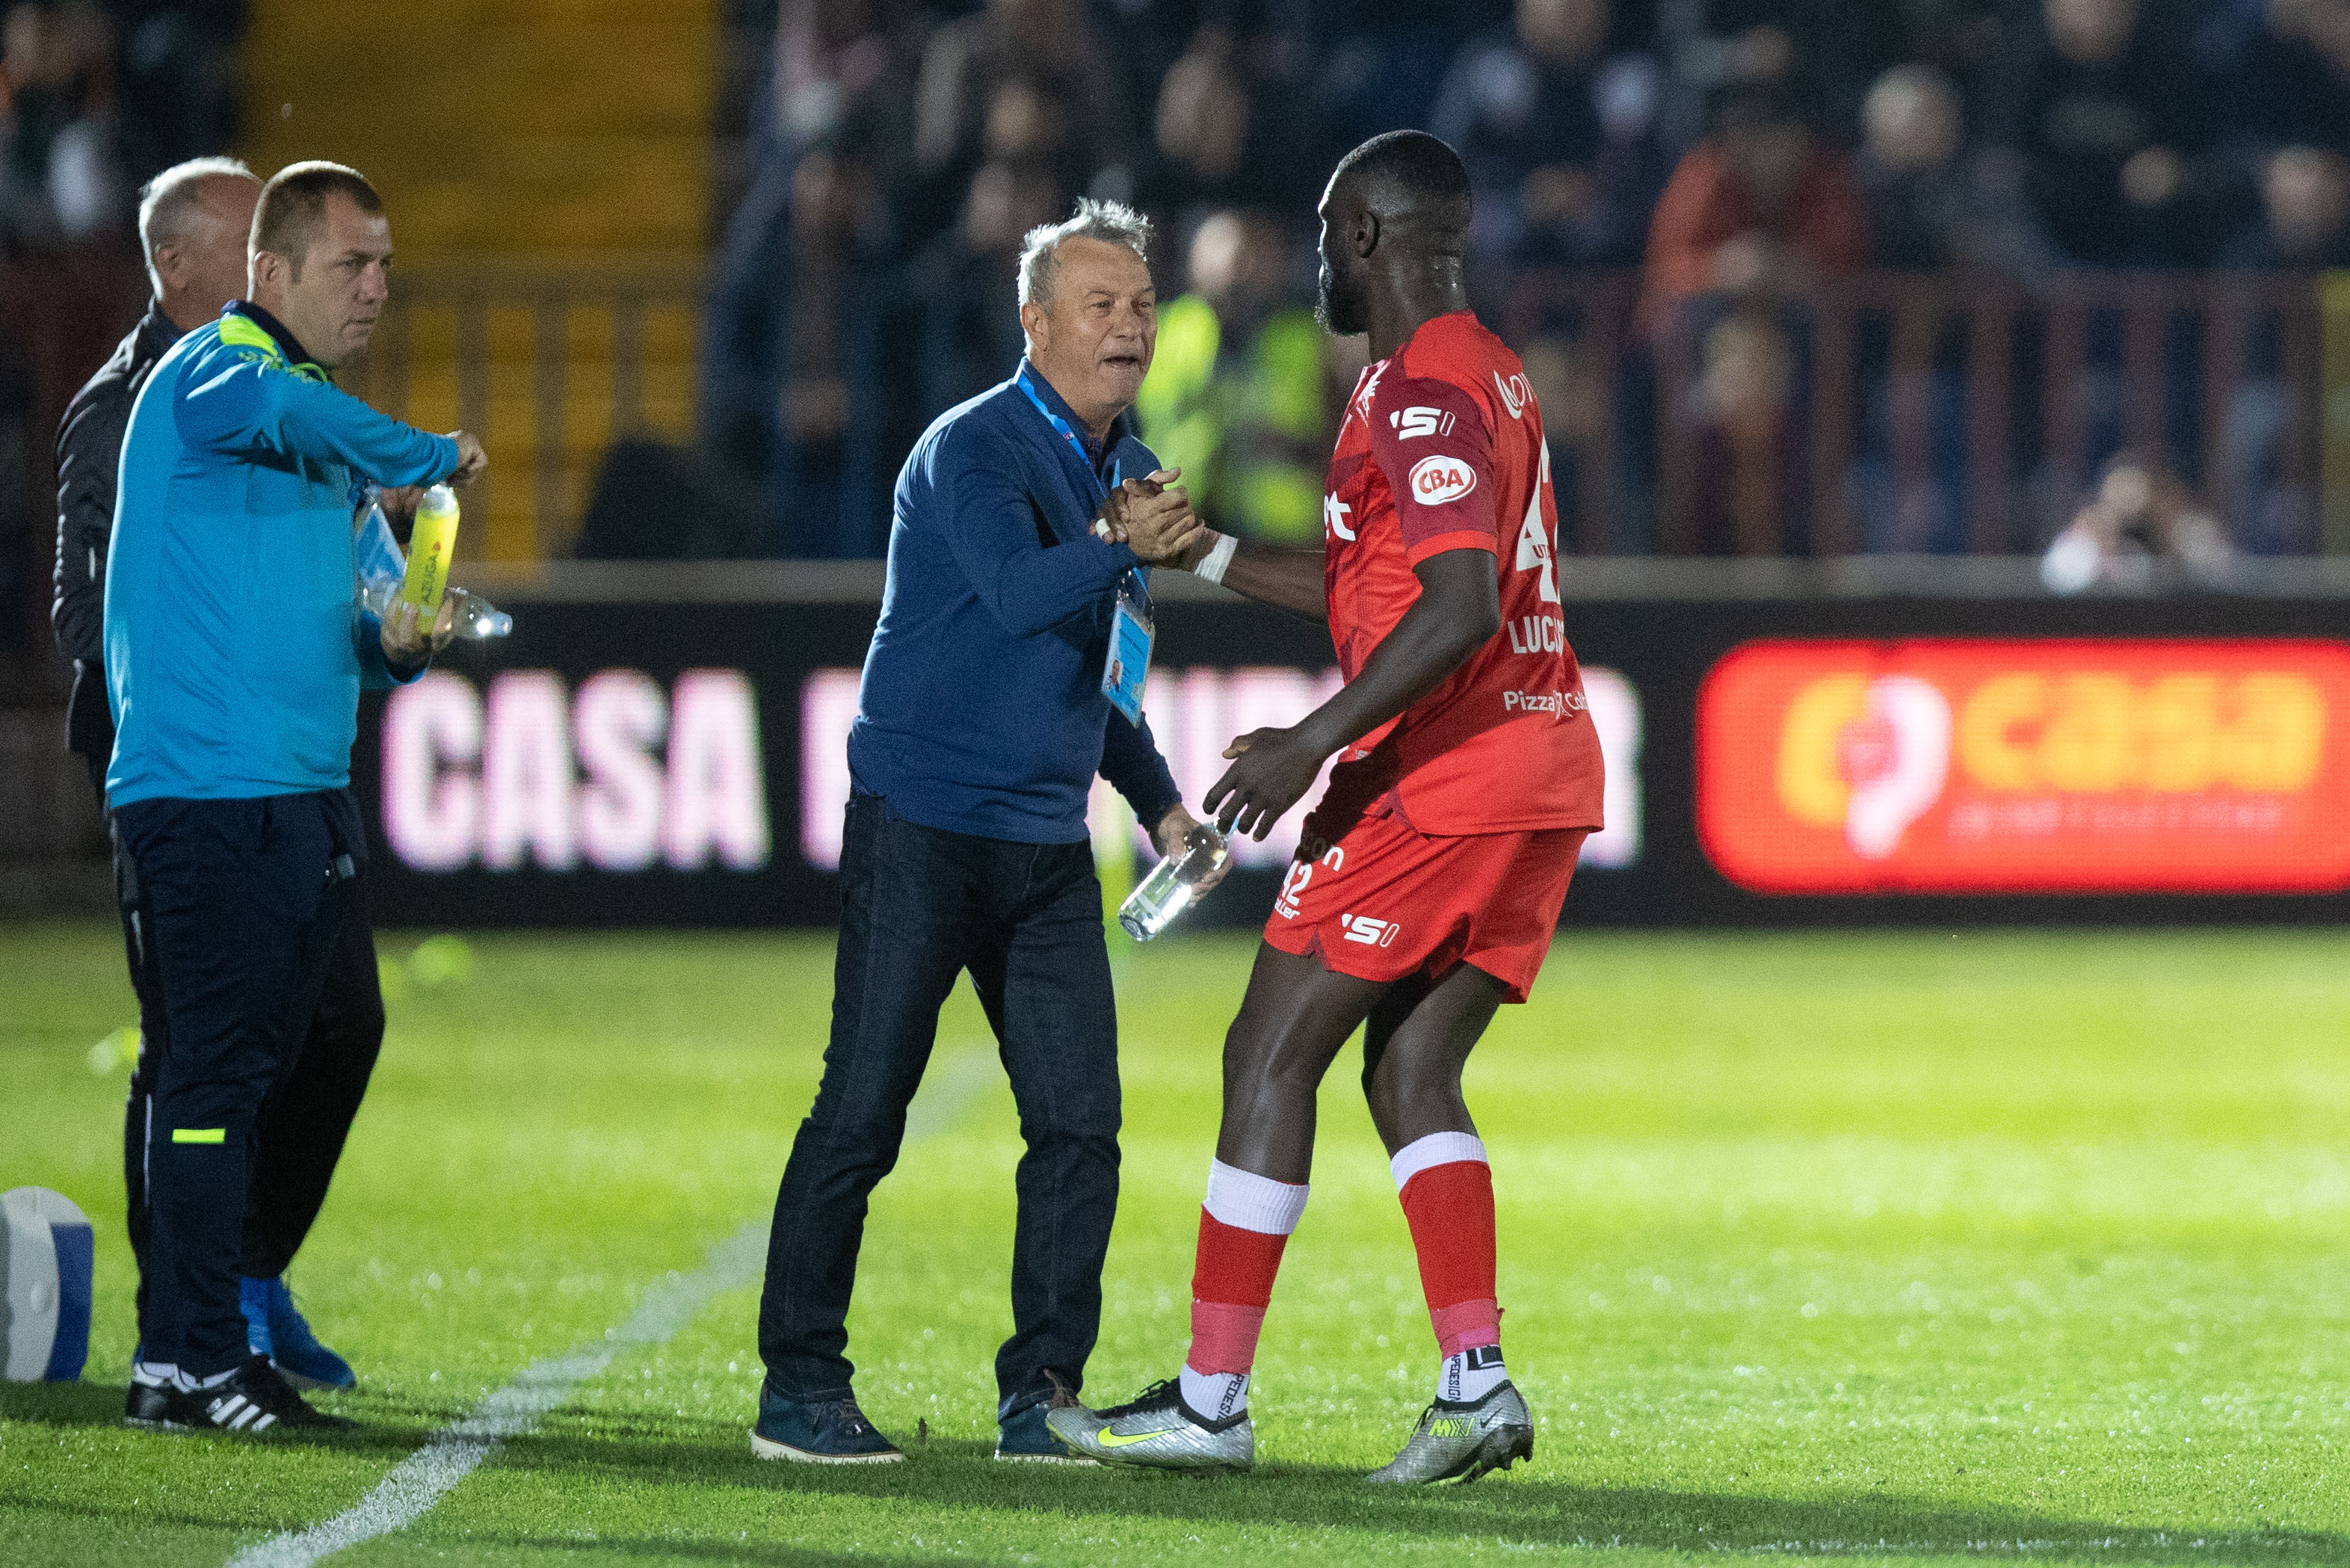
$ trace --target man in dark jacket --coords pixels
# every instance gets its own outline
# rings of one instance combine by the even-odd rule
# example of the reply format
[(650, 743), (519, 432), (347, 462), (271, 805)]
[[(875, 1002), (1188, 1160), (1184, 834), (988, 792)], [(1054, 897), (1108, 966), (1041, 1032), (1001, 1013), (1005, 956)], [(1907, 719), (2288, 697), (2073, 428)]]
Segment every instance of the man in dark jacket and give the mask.
[[(68, 745), (87, 761), (101, 808), (115, 732), (106, 693), (102, 626), (107, 555), (115, 515), (120, 453), (131, 410), (155, 365), (184, 331), (211, 321), (245, 291), (247, 239), (260, 182), (241, 161), (205, 157), (163, 171), (142, 192), (140, 226), (154, 295), (148, 312), (69, 404), (57, 438), (59, 525), (53, 626), (58, 647), (77, 668), (68, 712)], [(363, 913), (345, 925), (296, 1071), (264, 1117), (245, 1220), (241, 1296), (251, 1350), (270, 1355), (290, 1380), (310, 1386), (350, 1386), (357, 1379), (346, 1360), (318, 1342), (294, 1304), (281, 1276), (320, 1207), (379, 1051), (385, 1023), (371, 933)], [(130, 1236), (142, 1272), (139, 1296), (143, 1342), (150, 1213), (146, 1192), (145, 1127), (167, 1033), (153, 952), (139, 915), (140, 891), (130, 859), (117, 852), (117, 890), (140, 1024), (140, 1047), (126, 1107), (124, 1167)], [(126, 1417), (143, 1422), (159, 1417), (165, 1395), (133, 1376)]]

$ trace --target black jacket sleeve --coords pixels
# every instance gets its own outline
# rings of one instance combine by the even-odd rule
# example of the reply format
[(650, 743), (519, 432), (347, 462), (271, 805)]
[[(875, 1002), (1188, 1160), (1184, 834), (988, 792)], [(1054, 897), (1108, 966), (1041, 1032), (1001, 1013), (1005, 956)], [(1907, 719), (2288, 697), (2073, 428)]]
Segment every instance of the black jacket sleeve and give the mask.
[(57, 647), (65, 656), (96, 668), (102, 661), (104, 568), (114, 514), (120, 454), (130, 405), (129, 378), (102, 375), (85, 386), (69, 405), (57, 436), (58, 527), (52, 624)]

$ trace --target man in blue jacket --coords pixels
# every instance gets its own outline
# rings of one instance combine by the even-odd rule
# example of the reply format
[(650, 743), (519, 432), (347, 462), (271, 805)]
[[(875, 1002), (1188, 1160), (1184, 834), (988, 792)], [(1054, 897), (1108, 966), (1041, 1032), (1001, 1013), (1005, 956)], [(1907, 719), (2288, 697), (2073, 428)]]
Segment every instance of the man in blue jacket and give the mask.
[(380, 625), (357, 607), (353, 505), (358, 487), (471, 480), (487, 461), (471, 435), (435, 436), (381, 416), (332, 386), (328, 371), (365, 348), (384, 304), (391, 245), (380, 199), (354, 170), (316, 162), (291, 165), (264, 185), (254, 213), (247, 299), (179, 338), (147, 379), (124, 434), (116, 517), (105, 567), (104, 661), (116, 737), (105, 783), (120, 846), (134, 870), (165, 1004), (167, 1049), (155, 1072), (145, 1142), (150, 1222), (140, 1382), (164, 1393), (158, 1421), (251, 1434), (278, 1427), (342, 1424), (308, 1406), (264, 1355), (251, 1353), (240, 1303), (240, 1265), (256, 1119), (299, 1051), (366, 853), (365, 833), (347, 785), (360, 686), (413, 679), (449, 635), (449, 614), (425, 628), (407, 605)]
[[(942, 416), (918, 442), (897, 481), (885, 593), (847, 746), (852, 777), (841, 861), (843, 902), (831, 1035), (815, 1105), (797, 1135), (777, 1198), (758, 1331), (767, 1374), (751, 1446), (759, 1457), (827, 1463), (885, 1462), (903, 1456), (865, 1420), (853, 1397), (845, 1326), (869, 1192), (894, 1164), (945, 997), (966, 970), (998, 1038), (1024, 1137), (1012, 1275), (1014, 1332), (997, 1355), (999, 1459), (1070, 1459), (1043, 1417), (1057, 1385), (1076, 1390), (1098, 1331), (1100, 1277), (1118, 1194), (1119, 1103), (1114, 1002), (1085, 808), (1097, 772), (1122, 793), (1163, 853), (1178, 853), (1194, 826), (1146, 722), (1114, 709), (1105, 683), (1119, 604), (1147, 606), (1146, 563), (1179, 555), (1201, 535), (1186, 499), (1122, 421), (1149, 366), (1157, 332), (1145, 222), (1120, 205), (1084, 201), (1072, 219), (1027, 235), (1019, 294), (1029, 353), (1012, 379)], [(1100, 536), (1114, 523), (1131, 543)]]

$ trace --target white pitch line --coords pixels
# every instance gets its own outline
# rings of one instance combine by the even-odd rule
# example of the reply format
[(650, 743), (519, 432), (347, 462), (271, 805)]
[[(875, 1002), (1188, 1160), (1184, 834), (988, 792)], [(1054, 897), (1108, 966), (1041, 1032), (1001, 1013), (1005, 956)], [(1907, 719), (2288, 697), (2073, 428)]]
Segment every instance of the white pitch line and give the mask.
[[(662, 1344), (684, 1329), (712, 1298), (761, 1277), (770, 1222), (755, 1220), (712, 1247), (701, 1266), (688, 1275), (672, 1272), (651, 1286), (628, 1320), (597, 1342), (532, 1364), (483, 1400), (468, 1417), (432, 1434), (424, 1447), (404, 1459), (351, 1508), (302, 1532), (268, 1537), (230, 1558), (226, 1568), (308, 1568), (333, 1554), (415, 1522), (508, 1438), (530, 1432), (540, 1417), (567, 1402), (581, 1385), (603, 1373), (622, 1347)], [(991, 1077), (992, 1055), (960, 1049), (909, 1110), (906, 1143), (915, 1143), (945, 1129)]]

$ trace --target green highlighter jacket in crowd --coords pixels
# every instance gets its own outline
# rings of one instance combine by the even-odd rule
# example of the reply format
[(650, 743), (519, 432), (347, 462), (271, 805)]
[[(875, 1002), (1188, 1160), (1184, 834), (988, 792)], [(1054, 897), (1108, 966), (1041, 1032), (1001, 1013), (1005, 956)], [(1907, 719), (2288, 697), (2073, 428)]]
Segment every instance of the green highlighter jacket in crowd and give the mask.
[(1229, 331), (1215, 305), (1203, 295), (1188, 294), (1161, 307), (1153, 364), (1138, 397), (1135, 410), (1152, 449), (1166, 466), (1180, 468), (1196, 504), (1210, 524), (1247, 536), (1288, 545), (1317, 543), (1321, 537), (1324, 471), (1328, 437), (1324, 422), (1324, 333), (1308, 309), (1278, 310), (1245, 337)]
[(387, 418), (334, 387), (283, 326), (256, 306), (241, 302), (175, 342), (141, 389), (124, 437), (115, 523), (106, 566), (104, 659), (118, 735), (106, 779), (114, 807), (150, 798), (243, 798), (329, 790), (347, 785), (359, 689), (400, 679), (384, 663), (376, 622), (359, 608), (353, 509), (362, 484), (414, 485), (442, 480), (459, 466), (457, 443)]

